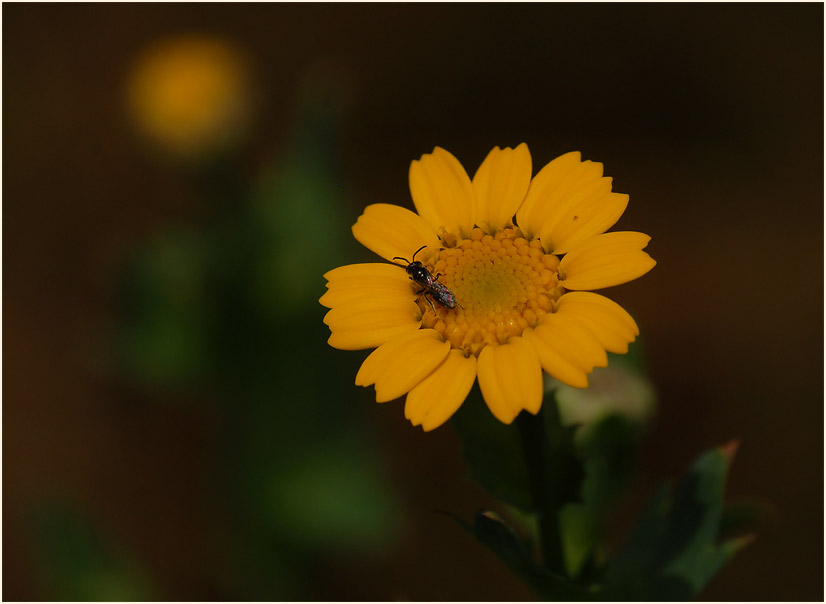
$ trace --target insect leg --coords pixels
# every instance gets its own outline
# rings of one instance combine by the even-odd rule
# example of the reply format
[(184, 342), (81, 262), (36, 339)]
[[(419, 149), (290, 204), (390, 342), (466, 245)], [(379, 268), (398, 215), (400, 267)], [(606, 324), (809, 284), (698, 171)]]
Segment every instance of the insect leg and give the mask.
[(424, 299), (427, 301), (433, 311), (434, 315), (436, 314), (436, 311), (434, 306), (428, 294), (428, 290), (425, 288), (416, 293), (418, 294), (416, 295), (421, 295), (423, 294)]

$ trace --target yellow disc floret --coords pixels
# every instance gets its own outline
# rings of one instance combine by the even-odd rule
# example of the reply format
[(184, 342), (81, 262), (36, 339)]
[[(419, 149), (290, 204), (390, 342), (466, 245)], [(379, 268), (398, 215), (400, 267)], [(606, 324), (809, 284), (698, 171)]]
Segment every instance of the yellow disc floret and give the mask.
[(458, 304), (453, 310), (436, 305), (435, 314), (426, 301), (420, 298), (419, 303), (423, 313), (422, 326), (435, 329), (454, 347), (476, 357), (486, 345), (505, 344), (512, 337), (521, 336), (526, 328), (535, 326), (542, 315), (554, 311), (555, 303), (565, 291), (558, 283), (557, 272), (559, 260), (554, 254), (546, 254), (539, 240), (527, 241), (518, 228), (510, 227), (499, 231), (493, 236), (485, 233), (478, 227), (472, 230), (468, 239), (456, 238), (454, 246), (440, 249), (427, 265), (434, 277), (439, 274), (439, 281), (452, 290)]

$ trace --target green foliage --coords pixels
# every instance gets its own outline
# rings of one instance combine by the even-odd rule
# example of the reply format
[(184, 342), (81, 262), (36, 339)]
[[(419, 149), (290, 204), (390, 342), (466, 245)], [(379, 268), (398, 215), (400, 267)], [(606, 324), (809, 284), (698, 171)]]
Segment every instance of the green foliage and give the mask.
[(176, 385), (190, 382), (202, 375), (207, 367), (209, 306), (206, 294), (206, 272), (208, 268), (204, 237), (194, 232), (172, 229), (158, 235), (134, 254), (127, 273), (122, 279), (119, 304), (124, 321), (119, 331), (117, 352), (120, 368), (125, 370), (133, 377), (153, 385)]
[(481, 542), (493, 551), (515, 572), (534, 588), (545, 599), (555, 600), (576, 601), (587, 599), (587, 592), (585, 588), (549, 571), (537, 563), (526, 544), (509, 525), (504, 522), (495, 512), (482, 510), (475, 515), (473, 524), (469, 525), (457, 517), (458, 522)]
[(143, 573), (129, 554), (113, 545), (110, 539), (93, 526), (70, 506), (57, 502), (43, 502), (32, 515), (30, 519), (34, 537), (34, 560), (44, 593), (39, 595), (45, 600), (80, 601), (143, 601), (153, 599), (153, 591)]
[(635, 466), (637, 446), (640, 435), (640, 427), (624, 416), (615, 414), (606, 416), (596, 423), (590, 426), (585, 438), (580, 440), (578, 448), (584, 471), (581, 502), (568, 504), (561, 511), (567, 569), (570, 576), (577, 577), (588, 567), (592, 567), (598, 563), (597, 550), (600, 538), (607, 529), (606, 523), (612, 506), (628, 486)]
[[(612, 506), (628, 486), (635, 464), (641, 430), (637, 418), (616, 413), (601, 414), (574, 439), (575, 426), (562, 426), (555, 411), (556, 405), (551, 394), (543, 404), (545, 419), (531, 428), (525, 412), (517, 418), (518, 430), (497, 422), (479, 401), (470, 400), (453, 420), (472, 476), (499, 498), (522, 511), (537, 515), (538, 523), (522, 522), (530, 534), (525, 542), (494, 512), (478, 513), (468, 529), (546, 599), (683, 600), (695, 597), (729, 558), (749, 541), (740, 537), (718, 543), (722, 530), (737, 523), (748, 511), (725, 517), (723, 504), (725, 481), (734, 448), (716, 448), (698, 458), (674, 492), (667, 484), (658, 488), (625, 545), (608, 560), (600, 547)], [(544, 568), (533, 556), (527, 543), (541, 543)], [(562, 539), (563, 565), (556, 558), (554, 539)], [(559, 532), (555, 532), (554, 521), (559, 523)], [(543, 483), (537, 488), (537, 476)]]
[[(494, 496), (527, 512), (536, 511), (531, 482), (530, 467), (533, 457), (526, 452), (524, 442), (515, 426), (507, 426), (498, 421), (486, 406), (476, 385), (468, 398), (451, 420), (451, 424), (461, 438), (463, 455), (467, 463), (470, 476), (488, 489)], [(562, 426), (554, 413), (544, 414), (550, 449), (542, 453), (554, 464), (555, 470), (551, 475), (551, 482), (546, 483), (553, 492), (553, 496), (562, 503), (580, 500), (579, 487), (582, 476), (582, 466), (576, 456), (573, 436), (575, 428)]]
[[(730, 557), (751, 541), (751, 537), (732, 538), (718, 543), (722, 515), (725, 480), (731, 458), (731, 449), (716, 448), (701, 456), (682, 479), (675, 492), (667, 485), (661, 486), (654, 494), (625, 545), (593, 576), (578, 580), (569, 579), (540, 566), (531, 553), (528, 546), (509, 525), (493, 512), (486, 511), (477, 513), (473, 525), (458, 521), (479, 540), (493, 551), (515, 572), (536, 589), (541, 598), (555, 600), (680, 601), (695, 598)], [(587, 516), (587, 506), (578, 506), (576, 514)], [(587, 525), (587, 517), (579, 518), (581, 527)], [(575, 517), (574, 513), (569, 512), (564, 516)]]
[(343, 245), (342, 237), (349, 231), (341, 228), (350, 220), (343, 215), (341, 197), (328, 173), (302, 163), (300, 158), (291, 157), (289, 164), (278, 167), (263, 177), (252, 204), (253, 222), (261, 232), (260, 245), (255, 256), (256, 270), (252, 275), (253, 300), (258, 306), (258, 312), (267, 317), (282, 313), (300, 312), (302, 306), (316, 303), (323, 289), (322, 275), (335, 265)]
[(264, 501), (266, 505), (265, 513), (269, 524), (297, 548), (316, 551), (346, 550), (351, 553), (377, 551), (391, 543), (398, 533), (399, 502), (384, 485), (372, 451), (352, 436), (342, 435), (325, 443), (313, 443), (312, 447), (295, 451), (288, 461), (270, 476)]
[(227, 592), (248, 600), (306, 600), (313, 592), (313, 576), (323, 564), (323, 556), (373, 554), (385, 548), (398, 534), (401, 504), (382, 474), (382, 458), (366, 435), (359, 390), (340, 386), (352, 382), (357, 359), (345, 359), (323, 343), (329, 335), (318, 300), (324, 290), (323, 272), (345, 262), (352, 242), (346, 230), (345, 201), (336, 173), (333, 122), (317, 111), (309, 111), (278, 160), (267, 164), (253, 184), (230, 166), (212, 166), (201, 175), (204, 200), (212, 200), (198, 228), (169, 228), (143, 244), (133, 256), (121, 284), (121, 316), (116, 349), (117, 368), (147, 390), (196, 388), (209, 394), (210, 412), (218, 415), (217, 453), (212, 475), (230, 546), (223, 549), (227, 558), (215, 561), (216, 579)]
[(731, 539), (718, 543), (722, 515), (725, 480), (731, 460), (731, 448), (716, 448), (701, 456), (682, 479), (674, 493), (666, 484), (659, 488), (650, 501), (627, 543), (612, 559), (607, 568), (601, 593), (606, 599), (683, 600), (694, 598), (731, 556), (748, 542), (748, 538)]
[(529, 478), (521, 441), (515, 427), (504, 425), (493, 417), (481, 397), (478, 386), (474, 386), (469, 396), (451, 420), (451, 424), (461, 439), (463, 456), (468, 465), (469, 475), (487, 489), (496, 497), (525, 511), (532, 511), (533, 507), (530, 491)]

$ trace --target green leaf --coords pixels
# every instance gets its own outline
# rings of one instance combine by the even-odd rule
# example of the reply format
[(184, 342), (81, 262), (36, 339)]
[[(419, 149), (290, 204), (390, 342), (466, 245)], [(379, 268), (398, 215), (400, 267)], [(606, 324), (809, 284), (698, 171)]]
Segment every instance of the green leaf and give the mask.
[(498, 421), (490, 412), (483, 400), (477, 386), (475, 385), (468, 398), (451, 420), (451, 424), (457, 433), (462, 443), (462, 453), (468, 465), (470, 477), (478, 482), (496, 497), (511, 504), (524, 511), (533, 511), (530, 482), (519, 433), (515, 426), (508, 426)]
[(558, 575), (550, 572), (537, 563), (527, 546), (512, 528), (501, 519), (495, 512), (481, 510), (475, 514), (473, 525), (469, 525), (460, 518), (453, 516), (461, 525), (495, 553), (515, 572), (537, 591), (544, 600), (580, 601), (588, 599), (588, 591), (583, 587), (575, 584)]
[(583, 487), (583, 499), (596, 514), (602, 515), (610, 505), (614, 503), (627, 487), (637, 460), (637, 448), (641, 431), (633, 421), (622, 415), (609, 415), (593, 426), (588, 439), (581, 445), (581, 454), (585, 462), (585, 477)]
[[(478, 387), (474, 387), (468, 399), (450, 421), (461, 440), (463, 456), (468, 464), (470, 476), (491, 492), (495, 497), (527, 512), (535, 512), (536, 508), (529, 471), (529, 464), (534, 462), (537, 452), (527, 452), (516, 424), (508, 425), (502, 424), (490, 412), (482, 399)], [(547, 457), (551, 465), (548, 485), (558, 505), (579, 500), (583, 473), (581, 461), (577, 458), (573, 437), (576, 426), (567, 427), (560, 424), (552, 394), (547, 394), (543, 404), (548, 446)]]
[(585, 476), (582, 485), (582, 504), (570, 503), (562, 509), (561, 522), (565, 551), (566, 569), (569, 575), (587, 581), (594, 578), (599, 566), (601, 553), (597, 547), (605, 530), (610, 508), (627, 487), (636, 463), (640, 439), (655, 404), (654, 387), (641, 371), (639, 347), (634, 345), (631, 351), (636, 353), (636, 360), (611, 354), (609, 366), (595, 369), (589, 379), (590, 385), (585, 390), (566, 386), (551, 378), (547, 380), (546, 389), (554, 391), (563, 425), (577, 426), (575, 437), (579, 456), (583, 463)]
[(591, 425), (586, 438), (579, 438), (579, 453), (583, 461), (585, 474), (582, 484), (582, 503), (570, 503), (562, 509), (561, 523), (565, 549), (566, 566), (569, 576), (578, 577), (588, 568), (594, 568), (597, 562), (594, 551), (597, 544), (606, 527), (606, 522), (611, 507), (627, 487), (636, 461), (640, 430), (639, 426), (626, 416), (615, 414), (604, 417), (596, 423)]
[(563, 543), (564, 557), (568, 576), (577, 577), (592, 553), (597, 537), (597, 523), (591, 510), (584, 504), (572, 503), (565, 506), (560, 513), (560, 521)]
[(653, 496), (626, 544), (611, 561), (605, 573), (601, 597), (614, 600), (685, 600), (695, 597), (727, 560), (747, 543), (749, 539), (734, 539), (717, 544), (722, 514), (725, 482), (733, 451), (733, 446), (715, 448), (701, 456), (682, 479), (675, 492), (666, 485), (661, 486)]

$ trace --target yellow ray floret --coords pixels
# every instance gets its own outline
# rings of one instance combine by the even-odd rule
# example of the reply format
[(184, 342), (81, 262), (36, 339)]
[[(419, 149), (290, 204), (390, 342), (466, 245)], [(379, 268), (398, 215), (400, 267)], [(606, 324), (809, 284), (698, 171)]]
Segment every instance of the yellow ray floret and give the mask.
[(463, 167), (453, 155), (437, 146), (431, 154), (423, 155), (420, 159), (411, 163), (409, 174), (409, 180), (411, 195), (418, 212), (430, 225), (436, 234), (446, 231), (454, 233), (467, 233), (472, 227), (475, 220), (475, 195), (469, 178)]
[(409, 258), (411, 253), (423, 245), (436, 249), (439, 245), (439, 241), (433, 228), (420, 216), (403, 207), (387, 204), (374, 204), (367, 207), (352, 229), (355, 238), (367, 248), (390, 262), (396, 256)]
[(588, 383), (586, 371), (572, 361), (567, 353), (566, 342), (554, 338), (552, 329), (527, 329), (522, 336), (533, 346), (542, 368), (561, 382), (574, 387), (583, 388), (587, 387)]
[(594, 290), (622, 284), (638, 278), (652, 269), (656, 263), (648, 254), (641, 250), (650, 242), (650, 236), (636, 232), (613, 232), (598, 235), (585, 240), (569, 252), (561, 261), (559, 267), (560, 282), (568, 290)]
[(633, 318), (617, 303), (601, 295), (590, 292), (569, 292), (559, 300), (557, 314), (570, 317), (578, 321), (589, 330), (604, 348), (609, 352), (620, 354), (625, 354), (628, 350), (628, 346), (639, 334), (639, 330)]
[(324, 323), (330, 327), (332, 332), (328, 342), (332, 347), (347, 350), (358, 350), (376, 347), (381, 345), (399, 334), (418, 331), (421, 321), (421, 311), (414, 301), (408, 300), (396, 300), (391, 306), (384, 300), (378, 301), (374, 300), (366, 301), (360, 305), (344, 305), (332, 309), (324, 316)]
[(532, 180), (525, 199), (516, 214), (517, 223), (528, 238), (537, 237), (540, 227), (553, 215), (560, 203), (565, 201), (564, 194), (568, 191), (576, 191), (576, 186), (581, 182), (588, 182), (602, 177), (602, 165), (591, 162), (581, 162), (581, 153), (571, 152), (558, 157), (542, 168)]
[(491, 234), (510, 225), (513, 217), (526, 194), (531, 180), (531, 158), (526, 144), (522, 143), (516, 149), (495, 147), (488, 155), (479, 168), (473, 178), (472, 183), (476, 198), (476, 223)]
[(425, 431), (432, 430), (446, 421), (461, 405), (470, 391), (476, 379), (476, 356), (467, 357), (459, 350), (454, 349), (434, 371), (408, 393), (405, 405), (405, 416), (414, 426), (421, 425)]
[(535, 330), (542, 338), (565, 344), (563, 355), (576, 366), (587, 373), (591, 372), (594, 367), (602, 367), (607, 366), (608, 362), (606, 351), (591, 331), (565, 312), (556, 311), (542, 316)]
[(327, 286), (328, 290), (319, 300), (322, 305), (331, 308), (345, 304), (353, 304), (360, 305), (366, 298), (375, 299), (381, 298), (392, 304), (407, 297), (413, 298), (408, 277), (404, 272), (390, 264), (380, 263), (365, 263), (343, 266), (328, 272), (323, 277), (328, 280)]
[(539, 360), (529, 344), (522, 338), (514, 338), (507, 344), (499, 346), (488, 346), (480, 353), (478, 361), (478, 376), (480, 389), (489, 408), (496, 418), (509, 425), (523, 409), (536, 415), (542, 403), (542, 378)]
[(356, 385), (365, 386), (375, 384), (377, 402), (386, 402), (402, 396), (418, 384), (436, 368), (450, 351), (450, 345), (442, 341), (436, 331), (425, 329), (399, 335), (381, 346), (370, 354), (360, 368), (355, 381)]

